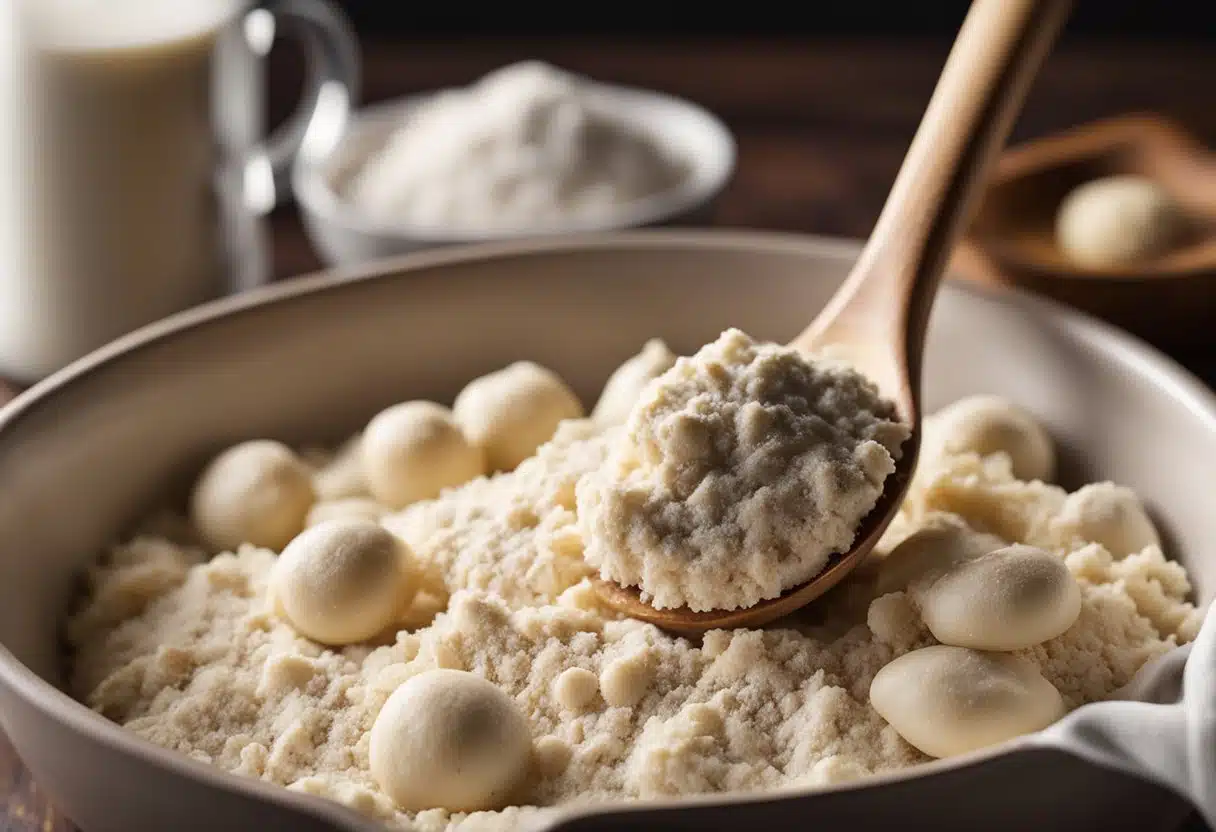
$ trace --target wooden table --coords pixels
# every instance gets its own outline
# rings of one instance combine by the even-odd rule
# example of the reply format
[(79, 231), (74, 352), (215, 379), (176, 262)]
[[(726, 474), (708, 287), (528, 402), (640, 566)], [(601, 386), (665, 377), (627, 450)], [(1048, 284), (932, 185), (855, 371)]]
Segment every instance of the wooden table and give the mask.
[[(609, 41), (552, 38), (545, 40), (497, 39), (448, 42), (366, 42), (365, 101), (465, 82), (512, 59), (539, 58), (606, 80), (659, 89), (696, 100), (722, 115), (739, 137), (738, 174), (722, 199), (719, 224), (862, 237), (870, 230), (925, 105), (948, 48), (946, 42), (804, 41), (789, 40)], [(1210, 82), (1216, 75), (1216, 51), (1201, 43), (1075, 43), (1065, 38), (1033, 89), (1014, 141), (1101, 117), (1137, 110), (1155, 110), (1179, 119), (1210, 145), (1216, 144), (1216, 108), (1211, 106)], [(0, 832), (66, 832), (75, 828), (58, 814), (0, 736)], [(286, 207), (272, 217), (275, 275), (279, 279), (320, 268), (292, 209)], [(272, 112), (288, 109), (299, 72), (292, 55), (276, 57), (273, 75)], [(1216, 385), (1215, 339), (1176, 358)], [(1197, 819), (1188, 831), (1207, 829)]]

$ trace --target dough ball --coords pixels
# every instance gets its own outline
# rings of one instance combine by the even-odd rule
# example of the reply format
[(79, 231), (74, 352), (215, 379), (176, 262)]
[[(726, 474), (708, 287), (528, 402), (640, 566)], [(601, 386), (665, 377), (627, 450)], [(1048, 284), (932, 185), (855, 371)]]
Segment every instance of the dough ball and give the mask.
[(272, 593), (282, 614), (297, 632), (310, 639), (327, 645), (347, 645), (365, 641), (381, 633), (400, 618), (418, 588), (410, 551), (405, 543), (378, 524), (360, 520), (332, 520), (305, 530), (286, 547), (273, 568), (271, 577)]
[(875, 597), (908, 589), (912, 584), (924, 581), (945, 572), (958, 563), (1005, 547), (1007, 542), (992, 535), (973, 531), (960, 519), (952, 515), (937, 515), (898, 544), (882, 561), (879, 567), (875, 588)]
[(591, 416), (598, 425), (605, 427), (624, 423), (644, 387), (675, 364), (677, 357), (661, 339), (650, 339), (638, 354), (627, 360), (615, 370), (606, 383)]
[(1011, 651), (1029, 648), (1060, 635), (1071, 627), (1081, 612), (1081, 595), (1079, 585), (1062, 560), (1043, 550), (1020, 544), (1006, 547), (957, 563), (916, 595), (923, 621), (937, 640), (945, 644), (982, 650)]
[(1053, 442), (1048, 434), (1030, 414), (1002, 397), (991, 395), (976, 395), (959, 400), (926, 419), (924, 427), (924, 449), (926, 455), (973, 453), (983, 456), (1003, 452), (1009, 456), (1014, 476), (1023, 481), (1041, 480), (1050, 481), (1054, 475), (1056, 461)]
[(311, 508), (306, 519), (306, 526), (310, 527), (332, 520), (362, 520), (370, 522), (377, 522), (388, 513), (388, 508), (367, 497), (349, 497), (340, 499), (317, 502)]
[(217, 551), (233, 551), (243, 542), (278, 551), (287, 545), (304, 527), (307, 514), (315, 500), (311, 470), (291, 449), (279, 442), (268, 440), (253, 440), (236, 445), (221, 453), (206, 467), (196, 484), (190, 502), (191, 520), (204, 542)]
[(1160, 545), (1159, 535), (1139, 498), (1132, 490), (1107, 482), (1086, 485), (1068, 496), (1056, 521), (1057, 526), (1072, 532), (1082, 540), (1099, 543), (1118, 559), (1139, 552), (1149, 545)]
[(552, 437), (559, 423), (567, 419), (581, 418), (584, 413), (579, 399), (555, 373), (532, 362), (521, 361), (468, 383), (454, 402), (455, 419), (472, 442), (484, 448), (490, 470), (499, 471), (512, 470)]
[(361, 435), (355, 435), (342, 444), (325, 463), (315, 471), (313, 481), (318, 500), (329, 501), (358, 497), (369, 497), (370, 493), (363, 468), (361, 456)]
[(559, 705), (569, 710), (579, 710), (585, 707), (595, 699), (599, 693), (599, 679), (591, 671), (581, 668), (574, 667), (563, 671), (554, 682), (553, 694)]
[(1057, 243), (1066, 255), (1080, 265), (1095, 268), (1115, 267), (1146, 260), (1166, 253), (1185, 238), (1188, 225), (1185, 213), (1161, 186), (1146, 177), (1126, 175), (1095, 180), (1077, 187), (1061, 202), (1056, 221)]
[(529, 724), (510, 696), (484, 678), (462, 671), (441, 669), (424, 672), (406, 681), (388, 698), (372, 728), (370, 738), (370, 770), (382, 789), (406, 812), (442, 808), (458, 813), (497, 809), (505, 805), (529, 771), (532, 748)]
[(463, 484), (486, 473), (483, 450), (468, 440), (447, 408), (432, 402), (415, 401), (392, 406), (373, 418), (364, 430), (361, 453), (363, 466), (372, 495), (380, 502), (395, 509), (438, 496), (443, 489)]
[(932, 757), (942, 758), (967, 753), (1045, 728), (1063, 716), (1066, 709), (1060, 694), (1030, 662), (1007, 653), (987, 653), (959, 647), (937, 645), (906, 653), (878, 671), (870, 687), (871, 705), (907, 742)]

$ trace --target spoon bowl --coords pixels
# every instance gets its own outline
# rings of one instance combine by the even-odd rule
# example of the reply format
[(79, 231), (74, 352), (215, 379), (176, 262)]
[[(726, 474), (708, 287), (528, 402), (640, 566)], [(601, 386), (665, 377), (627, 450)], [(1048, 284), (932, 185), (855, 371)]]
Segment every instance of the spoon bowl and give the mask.
[(1025, 97), (1029, 84), (1068, 15), (1071, 0), (974, 0), (874, 230), (852, 272), (819, 315), (789, 344), (812, 358), (828, 347), (878, 386), (911, 432), (874, 508), (862, 520), (849, 551), (835, 556), (816, 576), (774, 598), (744, 609), (695, 612), (686, 608), (656, 609), (644, 601), (639, 590), (602, 579), (595, 584), (600, 600), (618, 612), (680, 634), (693, 635), (713, 629), (763, 626), (812, 602), (845, 579), (868, 556), (899, 509), (911, 481), (919, 455), (921, 365), (930, 312), (950, 252), (960, 235)]

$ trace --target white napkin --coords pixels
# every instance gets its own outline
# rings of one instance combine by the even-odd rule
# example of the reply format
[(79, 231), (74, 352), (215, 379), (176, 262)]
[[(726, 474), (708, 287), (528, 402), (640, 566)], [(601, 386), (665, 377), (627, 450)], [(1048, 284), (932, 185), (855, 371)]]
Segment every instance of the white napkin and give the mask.
[(1177, 649), (1144, 667), (1132, 683), (1119, 692), (1116, 700), (1081, 707), (1031, 740), (1033, 744), (1055, 747), (1097, 764), (1152, 781), (1172, 790), (1191, 801), (1210, 826), (1216, 828), (1216, 609), (1208, 611), (1201, 632), (1193, 643)]

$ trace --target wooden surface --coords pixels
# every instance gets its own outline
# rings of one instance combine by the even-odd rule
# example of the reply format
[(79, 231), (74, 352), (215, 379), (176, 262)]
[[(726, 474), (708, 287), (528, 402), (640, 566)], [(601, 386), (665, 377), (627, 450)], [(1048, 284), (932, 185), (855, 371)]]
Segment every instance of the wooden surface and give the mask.
[[(611, 81), (656, 88), (696, 100), (721, 114), (737, 134), (740, 156), (737, 176), (723, 197), (718, 224), (860, 237), (868, 235), (926, 104), (950, 44), (946, 42), (804, 41), (743, 40), (598, 42), (593, 40), (463, 40), (450, 42), (366, 43), (366, 101), (467, 81), (507, 61), (537, 57)], [(1178, 118), (1210, 146), (1216, 144), (1216, 107), (1211, 107), (1210, 82), (1216, 75), (1216, 51), (1208, 44), (1075, 43), (1066, 37), (1046, 64), (1014, 132), (1015, 141), (1097, 118), (1137, 110), (1156, 110)], [(0, 737), (0, 832), (68, 832), (75, 828), (61, 818)], [(272, 218), (276, 278), (284, 278), (320, 267), (291, 208), (284, 208)], [(1216, 336), (1174, 356), (1212, 383), (1216, 381)], [(273, 108), (281, 113), (289, 104), (297, 68), (291, 55), (275, 57)], [(1188, 830), (1206, 829), (1197, 820)]]

